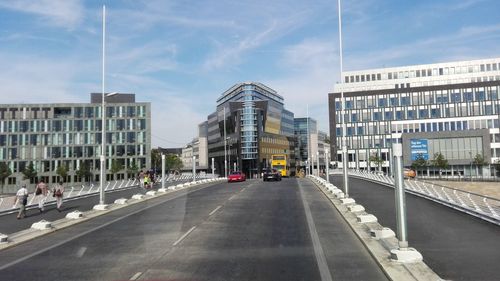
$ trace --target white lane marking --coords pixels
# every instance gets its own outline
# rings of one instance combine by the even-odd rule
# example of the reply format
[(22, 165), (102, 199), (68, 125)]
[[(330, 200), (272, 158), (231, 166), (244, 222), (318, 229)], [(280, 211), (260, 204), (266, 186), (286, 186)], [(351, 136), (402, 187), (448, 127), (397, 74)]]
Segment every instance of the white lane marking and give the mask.
[(137, 272), (136, 274), (132, 276), (129, 280), (137, 280), (140, 276), (142, 273), (143, 272)]
[(0, 266), (0, 271), (17, 264), (40, 254), (53, 249), (83, 236), (112, 224), (119, 221), (136, 214), (148, 209), (152, 208), (165, 203), (181, 197), (193, 192), (206, 188), (207, 187), (202, 187), (202, 188), (191, 191), (184, 194), (180, 194), (177, 196), (171, 198), (164, 201), (153, 204), (133, 212), (117, 218), (104, 224), (88, 230), (79, 234), (48, 247), (32, 253), (9, 263)]
[(190, 229), (182, 236), (176, 241), (173, 244), (173, 246), (176, 246), (177, 245), (191, 233), (196, 227), (197, 226), (194, 226)]
[(308, 203), (304, 197), (302, 189), (303, 189), (302, 183), (298, 182), (299, 186), (300, 193), (307, 221), (309, 230), (318, 267), (320, 272), (321, 280), (324, 281), (332, 281), (332, 277), (328, 267), (324, 253), (312, 216)]
[(87, 247), (82, 247), (77, 251), (76, 255), (79, 259), (80, 258), (83, 256), (87, 249)]
[(209, 213), (209, 216), (213, 215), (213, 214), (219, 210), (222, 206), (220, 204), (219, 206), (215, 208), (212, 212)]

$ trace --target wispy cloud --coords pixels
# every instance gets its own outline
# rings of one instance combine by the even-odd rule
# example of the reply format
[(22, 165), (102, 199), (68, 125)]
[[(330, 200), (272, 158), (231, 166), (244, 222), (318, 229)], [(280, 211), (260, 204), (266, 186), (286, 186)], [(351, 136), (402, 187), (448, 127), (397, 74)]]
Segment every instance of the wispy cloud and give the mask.
[(38, 16), (45, 20), (50, 24), (71, 29), (80, 24), (84, 20), (85, 9), (80, 0), (41, 0), (37, 1), (25, 0), (12, 1), (6, 0), (0, 2), (0, 8), (7, 9), (24, 13), (33, 14)]

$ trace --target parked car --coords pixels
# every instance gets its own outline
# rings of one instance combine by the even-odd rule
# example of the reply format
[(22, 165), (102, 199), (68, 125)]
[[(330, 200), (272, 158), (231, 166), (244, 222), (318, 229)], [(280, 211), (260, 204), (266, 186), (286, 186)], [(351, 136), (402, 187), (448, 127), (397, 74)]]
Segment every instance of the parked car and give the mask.
[(263, 181), (271, 181), (269, 180), (281, 181), (282, 177), (280, 172), (278, 170), (274, 169), (267, 169), (263, 174)]
[(228, 182), (239, 182), (247, 180), (245, 174), (239, 171), (234, 171), (236, 172), (232, 172), (228, 177)]
[(414, 170), (405, 168), (404, 171), (404, 178), (412, 178), (412, 179), (416, 177), (416, 172)]

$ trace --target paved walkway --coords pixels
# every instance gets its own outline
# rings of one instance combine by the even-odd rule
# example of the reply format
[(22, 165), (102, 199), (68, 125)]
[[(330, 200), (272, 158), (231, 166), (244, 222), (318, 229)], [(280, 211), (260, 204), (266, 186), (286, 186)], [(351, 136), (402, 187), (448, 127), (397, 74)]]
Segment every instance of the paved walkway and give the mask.
[(426, 182), (444, 186), (482, 195), (498, 199), (500, 200), (500, 182), (477, 182), (455, 181), (423, 180)]

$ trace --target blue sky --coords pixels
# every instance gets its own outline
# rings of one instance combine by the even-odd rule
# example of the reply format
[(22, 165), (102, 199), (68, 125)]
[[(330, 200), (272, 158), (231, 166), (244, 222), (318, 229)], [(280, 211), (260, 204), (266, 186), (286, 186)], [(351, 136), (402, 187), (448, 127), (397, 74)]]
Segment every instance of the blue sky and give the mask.
[[(137, 101), (152, 101), (152, 146), (180, 147), (197, 134), (197, 127), (215, 107), (215, 101), (221, 93), (236, 83), (246, 81), (259, 81), (278, 91), (285, 99), (286, 107), (300, 117), (306, 115), (306, 104), (309, 104), (310, 116), (319, 120), (321, 129), (328, 131), (327, 95), (339, 79), (337, 9), (336, 1), (309, 0), (303, 1), (260, 0), (248, 1), (144, 1), (128, 0), (122, 1), (36, 0), (0, 1), (0, 88), (3, 103), (88, 102), (90, 92), (101, 92), (101, 42), (102, 4), (107, 7), (107, 52), (106, 91), (111, 92), (134, 92)], [(430, 1), (361, 0), (357, 1), (343, 1), (344, 70), (352, 70), (495, 57), (500, 57), (500, 1), (494, 0), (450, 0)]]

